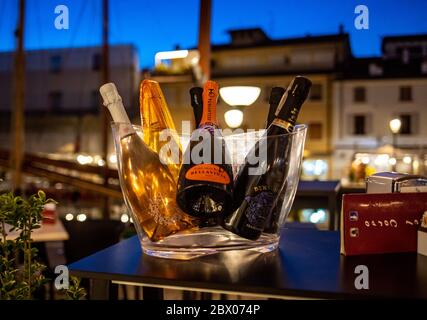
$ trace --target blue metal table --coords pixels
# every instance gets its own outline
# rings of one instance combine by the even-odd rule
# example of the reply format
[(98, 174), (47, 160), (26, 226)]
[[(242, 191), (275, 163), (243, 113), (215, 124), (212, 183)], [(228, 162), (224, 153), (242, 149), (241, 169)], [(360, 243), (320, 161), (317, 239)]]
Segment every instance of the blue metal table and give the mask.
[[(290, 227), (283, 230), (279, 251), (262, 254), (245, 251), (232, 251), (185, 261), (170, 260), (151, 257), (143, 254), (137, 237), (133, 237), (70, 265), (70, 273), (80, 277), (93, 279), (92, 299), (108, 299), (108, 290), (111, 283), (140, 285), (145, 287), (166, 288), (263, 296), (270, 298), (283, 298), (287, 297), (310, 298), (414, 298), (427, 299), (427, 257), (412, 253), (345, 257), (339, 255), (339, 232), (319, 231), (313, 228)], [(369, 271), (369, 289), (356, 290), (354, 282), (357, 276), (354, 269), (359, 265), (366, 265)]]

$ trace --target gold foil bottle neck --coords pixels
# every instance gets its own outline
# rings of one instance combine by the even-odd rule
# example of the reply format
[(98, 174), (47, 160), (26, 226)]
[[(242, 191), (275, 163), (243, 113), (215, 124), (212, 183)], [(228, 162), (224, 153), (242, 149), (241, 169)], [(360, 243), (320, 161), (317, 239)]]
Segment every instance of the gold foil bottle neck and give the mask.
[(158, 82), (153, 80), (146, 79), (142, 81), (140, 93), (142, 95), (143, 93), (144, 97), (151, 98), (159, 98), (163, 100), (164, 100), (163, 92), (161, 90), (160, 86)]
[[(140, 109), (142, 125), (144, 131), (150, 130), (159, 131), (166, 129), (168, 129), (176, 131), (174, 123), (162, 91), (158, 82), (146, 79), (142, 81), (140, 88)], [(159, 150), (153, 150), (157, 152)]]
[[(143, 139), (150, 149), (156, 153), (161, 157), (162, 162), (167, 164), (170, 171), (175, 179), (177, 179), (182, 155), (182, 149), (179, 137), (177, 134), (173, 120), (160, 86), (158, 82), (146, 79), (141, 82), (140, 89), (140, 109), (143, 132)], [(177, 146), (178, 154), (170, 152), (161, 152), (162, 148), (168, 143)], [(159, 139), (163, 130), (170, 130), (166, 133), (173, 136), (170, 142)]]

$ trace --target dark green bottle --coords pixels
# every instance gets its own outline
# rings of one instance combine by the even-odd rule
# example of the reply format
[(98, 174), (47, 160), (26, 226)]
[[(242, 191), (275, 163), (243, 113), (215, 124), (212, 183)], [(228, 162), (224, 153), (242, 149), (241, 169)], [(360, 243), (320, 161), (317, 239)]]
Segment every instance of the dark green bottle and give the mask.
[[(249, 154), (259, 154), (260, 150), (266, 150), (267, 153), (264, 165), (265, 171), (261, 174), (249, 174), (249, 169), (257, 167), (260, 164), (251, 164), (247, 157), (244, 165), (240, 170), (236, 179), (234, 190), (234, 200), (237, 207), (233, 213), (225, 220), (224, 227), (228, 230), (240, 236), (248, 239), (255, 240), (259, 238), (265, 227), (266, 222), (272, 210), (276, 205), (277, 199), (283, 185), (283, 178), (287, 173), (289, 160), (285, 158), (290, 155), (291, 145), (290, 140), (273, 138), (273, 136), (291, 133), (293, 130), (301, 107), (308, 95), (311, 85), (311, 81), (305, 77), (297, 76), (293, 80), (283, 95), (275, 113), (275, 118), (269, 126), (265, 136), (260, 139)], [(275, 155), (282, 155), (283, 158), (277, 159)]]

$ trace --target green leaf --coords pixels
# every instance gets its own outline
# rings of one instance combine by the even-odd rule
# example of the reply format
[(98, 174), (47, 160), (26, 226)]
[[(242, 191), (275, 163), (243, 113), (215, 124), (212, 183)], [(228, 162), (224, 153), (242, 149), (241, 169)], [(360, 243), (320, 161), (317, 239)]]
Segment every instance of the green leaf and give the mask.
[(38, 197), (44, 201), (46, 198), (46, 193), (45, 195), (44, 191), (40, 190), (38, 192)]

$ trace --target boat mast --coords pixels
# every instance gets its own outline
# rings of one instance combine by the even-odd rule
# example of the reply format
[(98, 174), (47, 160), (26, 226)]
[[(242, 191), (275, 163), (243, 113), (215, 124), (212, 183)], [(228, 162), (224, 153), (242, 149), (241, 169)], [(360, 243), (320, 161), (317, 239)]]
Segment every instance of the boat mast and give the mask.
[(25, 0), (19, 0), (18, 7), (18, 19), (17, 28), (15, 32), (15, 36), (17, 39), (17, 43), (14, 61), (14, 103), (11, 109), (12, 120), (11, 123), (11, 135), (12, 139), (10, 156), (11, 166), (13, 174), (12, 179), (12, 190), (19, 191), (22, 186), (22, 170), (23, 158), (25, 125), (24, 112), (25, 103), (24, 96), (25, 68), (24, 39), (25, 2)]
[[(110, 82), (109, 61), (109, 0), (102, 0), (102, 84)], [(109, 174), (108, 167), (108, 156), (109, 134), (109, 126), (110, 120), (107, 108), (102, 108), (101, 115), (102, 140), (101, 142), (102, 147), (101, 154), (104, 161), (104, 186), (108, 187)], [(108, 220), (109, 216), (109, 202), (108, 197), (104, 197), (103, 212), (103, 218)]]

